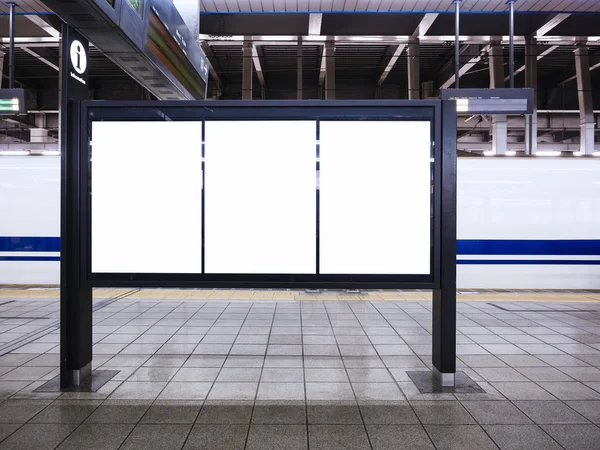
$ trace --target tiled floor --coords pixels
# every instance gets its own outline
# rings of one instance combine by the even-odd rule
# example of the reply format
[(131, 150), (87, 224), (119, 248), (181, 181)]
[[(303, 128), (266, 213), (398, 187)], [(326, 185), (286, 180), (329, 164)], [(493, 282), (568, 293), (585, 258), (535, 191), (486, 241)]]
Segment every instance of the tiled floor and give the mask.
[[(458, 303), (458, 367), (483, 387), (485, 394), (420, 394), (405, 372), (431, 369), (431, 302), (424, 299), (333, 300), (276, 298), (245, 300), (241, 299), (197, 298), (202, 295), (179, 291), (98, 291), (94, 316), (94, 368), (120, 371), (96, 393), (41, 393), (34, 390), (58, 374), (57, 295), (11, 295), (0, 289), (0, 349), (11, 350), (0, 358), (0, 449), (249, 449), (267, 450), (440, 449), (591, 450), (600, 448), (600, 307), (589, 295), (569, 294), (563, 301), (509, 302), (499, 294), (473, 294), (488, 297)], [(115, 301), (104, 300), (116, 295), (125, 296)]]

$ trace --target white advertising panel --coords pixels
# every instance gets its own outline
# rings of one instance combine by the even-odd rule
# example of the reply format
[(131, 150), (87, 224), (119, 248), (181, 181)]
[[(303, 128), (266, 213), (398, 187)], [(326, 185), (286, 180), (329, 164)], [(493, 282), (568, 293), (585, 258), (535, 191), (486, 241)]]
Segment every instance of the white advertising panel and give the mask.
[(283, 273), (316, 274), (316, 125), (315, 121), (205, 121), (205, 273), (241, 273), (270, 274)]
[(322, 121), (320, 125), (320, 274), (430, 274), (431, 222), (431, 204), (430, 121)]
[(202, 171), (201, 122), (92, 122), (92, 273), (202, 273)]

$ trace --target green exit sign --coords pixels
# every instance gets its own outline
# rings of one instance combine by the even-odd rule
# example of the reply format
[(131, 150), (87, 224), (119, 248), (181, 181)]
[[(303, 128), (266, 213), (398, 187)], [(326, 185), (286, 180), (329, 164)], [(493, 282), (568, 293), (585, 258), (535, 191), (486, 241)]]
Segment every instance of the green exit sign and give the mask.
[(16, 114), (25, 113), (24, 89), (0, 89), (0, 115), (12, 115)]

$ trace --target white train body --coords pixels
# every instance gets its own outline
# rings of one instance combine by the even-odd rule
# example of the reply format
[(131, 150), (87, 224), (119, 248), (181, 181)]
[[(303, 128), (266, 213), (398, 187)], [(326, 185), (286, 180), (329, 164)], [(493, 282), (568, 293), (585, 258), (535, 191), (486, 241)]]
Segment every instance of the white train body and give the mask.
[[(458, 158), (458, 207), (457, 288), (567, 289), (600, 289), (600, 158)], [(60, 184), (60, 156), (0, 156), (0, 284), (59, 284)]]

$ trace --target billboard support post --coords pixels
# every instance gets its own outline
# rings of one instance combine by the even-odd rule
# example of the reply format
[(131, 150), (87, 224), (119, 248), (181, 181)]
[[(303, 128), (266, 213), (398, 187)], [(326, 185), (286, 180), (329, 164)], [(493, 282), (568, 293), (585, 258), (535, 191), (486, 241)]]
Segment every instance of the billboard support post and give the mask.
[(79, 118), (81, 100), (88, 99), (88, 41), (67, 24), (63, 24), (61, 36), (61, 62), (60, 81), (61, 85), (60, 112), (61, 190), (60, 323), (60, 388), (82, 385), (90, 380), (92, 355), (92, 287), (86, 280), (83, 272), (82, 253), (82, 241), (87, 238), (82, 231), (85, 221), (81, 192), (82, 186), (86, 184), (84, 178), (87, 152), (82, 152), (80, 144), (82, 127)]

